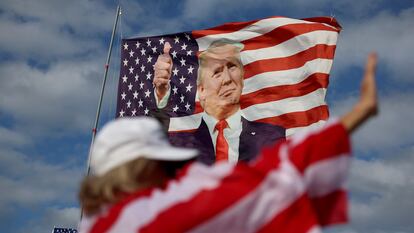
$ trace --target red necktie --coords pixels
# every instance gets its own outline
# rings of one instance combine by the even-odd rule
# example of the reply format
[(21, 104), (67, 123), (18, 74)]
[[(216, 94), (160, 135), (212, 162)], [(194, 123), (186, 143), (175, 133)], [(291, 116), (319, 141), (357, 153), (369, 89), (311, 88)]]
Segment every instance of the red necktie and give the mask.
[(224, 136), (224, 129), (228, 127), (228, 125), (226, 121), (225, 120), (221, 120), (216, 124), (215, 128), (218, 132), (218, 134), (216, 142), (216, 161), (225, 160), (227, 161), (228, 159), (228, 144)]

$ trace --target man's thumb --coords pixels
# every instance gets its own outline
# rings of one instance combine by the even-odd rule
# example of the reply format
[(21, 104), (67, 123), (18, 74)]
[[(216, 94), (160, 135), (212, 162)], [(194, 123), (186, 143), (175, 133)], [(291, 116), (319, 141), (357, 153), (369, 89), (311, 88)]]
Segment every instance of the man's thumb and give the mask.
[(166, 42), (164, 45), (164, 46), (163, 50), (164, 54), (169, 54), (169, 52), (171, 48), (171, 46), (169, 42)]

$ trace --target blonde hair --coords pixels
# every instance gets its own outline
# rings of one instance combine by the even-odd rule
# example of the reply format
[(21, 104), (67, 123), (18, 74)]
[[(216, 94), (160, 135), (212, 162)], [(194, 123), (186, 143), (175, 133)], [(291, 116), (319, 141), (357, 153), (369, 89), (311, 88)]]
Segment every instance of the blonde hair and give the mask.
[(164, 181), (161, 166), (161, 162), (142, 158), (134, 160), (113, 169), (102, 176), (94, 176), (92, 175), (85, 177), (81, 185), (79, 195), (80, 203), (85, 214), (90, 215), (97, 213), (103, 205), (116, 203), (124, 197), (124, 195), (143, 189), (156, 186), (161, 186)]
[[(239, 54), (241, 51), (244, 47), (245, 46), (241, 43), (226, 39), (221, 39), (216, 41), (210, 44), (210, 45), (206, 50), (200, 53), (198, 57), (199, 61), (199, 65), (197, 75), (197, 80), (196, 82), (197, 86), (201, 85), (202, 75), (202, 71), (205, 65), (206, 55), (216, 48), (228, 45), (234, 46), (233, 47)], [(240, 55), (236, 57), (238, 63), (241, 68), (243, 73), (244, 73), (243, 65), (241, 60)]]

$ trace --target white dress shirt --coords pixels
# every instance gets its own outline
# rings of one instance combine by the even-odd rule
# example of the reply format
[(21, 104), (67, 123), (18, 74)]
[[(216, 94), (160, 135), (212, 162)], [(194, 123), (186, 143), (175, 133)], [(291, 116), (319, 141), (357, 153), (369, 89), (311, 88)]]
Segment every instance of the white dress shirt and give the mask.
[[(239, 152), (240, 135), (242, 130), (241, 116), (241, 112), (239, 109), (238, 111), (226, 119), (228, 127), (224, 129), (224, 136), (227, 142), (229, 147), (228, 156), (228, 162), (235, 164), (238, 162)], [(208, 128), (214, 147), (214, 151), (216, 151), (216, 143), (218, 132), (215, 128), (216, 124), (217, 124), (218, 120), (204, 112), (203, 113), (202, 117)]]

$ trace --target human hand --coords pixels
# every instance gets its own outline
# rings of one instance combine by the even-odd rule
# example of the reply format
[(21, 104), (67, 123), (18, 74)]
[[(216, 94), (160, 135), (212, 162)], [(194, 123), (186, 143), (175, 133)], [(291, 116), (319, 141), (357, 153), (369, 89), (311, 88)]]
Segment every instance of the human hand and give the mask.
[(153, 83), (155, 87), (155, 90), (158, 100), (161, 100), (166, 94), (169, 88), (169, 81), (171, 77), (172, 67), (173, 64), (172, 59), (169, 53), (171, 46), (169, 42), (165, 42), (163, 50), (163, 54), (159, 55), (156, 62), (154, 66), (154, 78)]
[(364, 76), (361, 82), (361, 86), (360, 95), (359, 101), (355, 104), (353, 109), (341, 117), (341, 121), (346, 129), (351, 133), (362, 124), (371, 117), (376, 115), (378, 112), (378, 108), (377, 91), (375, 77), (376, 67), (377, 61), (377, 57), (376, 53), (369, 54), (365, 68)]

